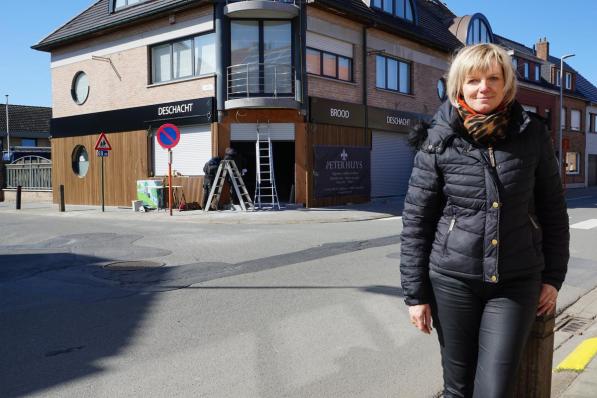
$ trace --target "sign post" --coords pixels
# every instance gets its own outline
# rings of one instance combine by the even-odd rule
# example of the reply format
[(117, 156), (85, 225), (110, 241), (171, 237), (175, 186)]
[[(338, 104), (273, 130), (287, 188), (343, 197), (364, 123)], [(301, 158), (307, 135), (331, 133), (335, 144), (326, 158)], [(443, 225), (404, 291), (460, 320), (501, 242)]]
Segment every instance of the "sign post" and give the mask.
[(173, 160), (172, 148), (178, 144), (180, 140), (180, 131), (175, 125), (167, 123), (169, 124), (164, 124), (157, 129), (156, 136), (158, 142), (163, 148), (168, 150), (168, 191), (169, 211), (171, 217), (172, 215), (173, 198), (172, 183), (172, 158)]
[(97, 151), (97, 156), (101, 158), (101, 194), (102, 212), (106, 211), (105, 210), (104, 191), (105, 191), (104, 186), (105, 188), (104, 177), (104, 158), (108, 156), (109, 152), (112, 148), (105, 134), (106, 133), (101, 133), (95, 146), (95, 150)]

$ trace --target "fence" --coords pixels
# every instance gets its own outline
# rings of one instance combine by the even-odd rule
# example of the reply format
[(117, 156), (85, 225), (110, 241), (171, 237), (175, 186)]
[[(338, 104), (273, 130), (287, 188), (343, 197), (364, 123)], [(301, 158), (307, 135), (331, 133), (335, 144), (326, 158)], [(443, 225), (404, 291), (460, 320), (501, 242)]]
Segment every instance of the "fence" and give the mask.
[(6, 169), (6, 188), (13, 189), (20, 185), (23, 189), (30, 190), (52, 190), (51, 177), (52, 164), (50, 160), (39, 156), (25, 156), (14, 161), (13, 163), (5, 165)]

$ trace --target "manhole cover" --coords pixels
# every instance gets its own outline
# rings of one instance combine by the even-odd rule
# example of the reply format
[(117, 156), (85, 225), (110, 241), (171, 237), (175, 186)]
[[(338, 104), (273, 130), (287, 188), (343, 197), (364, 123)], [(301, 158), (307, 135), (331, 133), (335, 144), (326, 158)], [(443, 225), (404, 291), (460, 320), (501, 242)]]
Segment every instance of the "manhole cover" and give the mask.
[(133, 271), (153, 269), (161, 267), (166, 264), (160, 262), (146, 261), (119, 261), (117, 262), (113, 262), (103, 266), (104, 269), (115, 271)]

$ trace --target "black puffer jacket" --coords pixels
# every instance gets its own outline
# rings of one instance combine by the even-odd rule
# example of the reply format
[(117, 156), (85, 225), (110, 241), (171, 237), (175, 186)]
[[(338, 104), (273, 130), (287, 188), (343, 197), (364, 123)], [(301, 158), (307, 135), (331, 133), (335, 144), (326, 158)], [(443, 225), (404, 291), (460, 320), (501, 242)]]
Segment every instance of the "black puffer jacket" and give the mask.
[(544, 124), (537, 116), (526, 113), (518, 103), (514, 102), (508, 137), (490, 148), (477, 145), (466, 132), (455, 108), (447, 101), (442, 105), (429, 126), (418, 131), (420, 142), (409, 184), (403, 215), (403, 229), (401, 237), (401, 271), (403, 294), (408, 305), (428, 303), (430, 299), (429, 267), (439, 273), (497, 283), (502, 280), (541, 271), (544, 282), (560, 288), (566, 274), (569, 255), (569, 226), (565, 200), (552, 143)]

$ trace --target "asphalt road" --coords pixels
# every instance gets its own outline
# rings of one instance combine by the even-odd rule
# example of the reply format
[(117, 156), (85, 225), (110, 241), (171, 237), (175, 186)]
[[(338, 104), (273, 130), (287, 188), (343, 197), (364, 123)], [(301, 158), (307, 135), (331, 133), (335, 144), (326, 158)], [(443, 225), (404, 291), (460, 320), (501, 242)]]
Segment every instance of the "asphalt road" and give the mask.
[[(162, 396), (215, 397), (431, 397), (441, 389), (441, 370), (436, 335), (424, 336), (410, 326), (401, 296), (398, 266), (400, 220), (395, 218), (356, 222), (280, 225), (216, 225), (92, 217), (57, 217), (0, 212), (0, 381), (0, 396), (87, 397)], [(564, 307), (597, 285), (597, 229), (573, 230), (572, 256), (569, 277), (561, 293), (560, 307)], [(571, 223), (597, 218), (597, 195), (590, 191), (569, 199)]]

